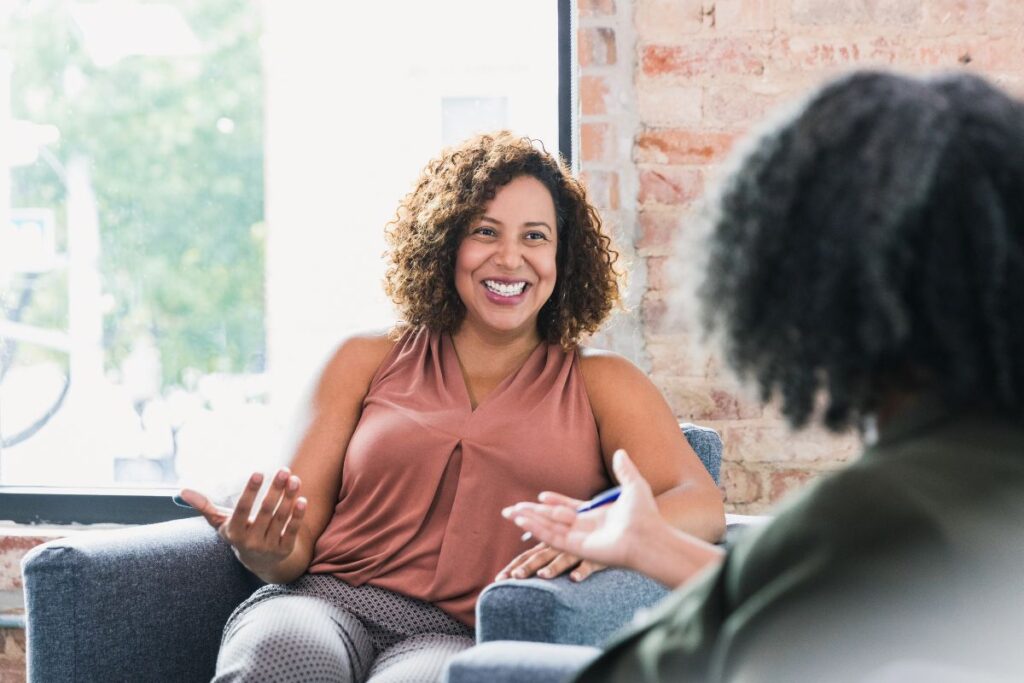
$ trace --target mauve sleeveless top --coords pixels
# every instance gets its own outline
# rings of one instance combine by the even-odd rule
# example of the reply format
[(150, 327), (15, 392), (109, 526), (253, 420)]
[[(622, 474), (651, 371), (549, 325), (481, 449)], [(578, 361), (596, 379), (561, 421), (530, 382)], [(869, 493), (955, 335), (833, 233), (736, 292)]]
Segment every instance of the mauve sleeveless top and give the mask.
[(345, 457), (340, 491), (332, 519), (316, 543), (309, 573), (330, 573), (353, 585), (372, 584), (432, 603), (466, 624), (475, 624), (474, 607), (479, 593), (509, 561), (535, 543), (520, 541), (521, 531), (499, 514), (502, 508), (518, 501), (535, 499), (541, 490), (555, 490), (584, 500), (609, 485), (601, 455), (597, 430), (575, 353), (542, 342), (518, 370), (505, 379), (473, 410), (450, 335), (420, 330), (407, 333), (389, 353), (373, 377)]

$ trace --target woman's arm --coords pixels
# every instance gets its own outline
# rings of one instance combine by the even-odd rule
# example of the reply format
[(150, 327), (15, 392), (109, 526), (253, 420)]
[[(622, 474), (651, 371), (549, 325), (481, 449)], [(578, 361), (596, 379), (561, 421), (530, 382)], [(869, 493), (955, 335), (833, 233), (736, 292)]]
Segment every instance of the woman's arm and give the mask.
[(272, 583), (286, 583), (301, 576), (310, 564), (316, 541), (332, 517), (341, 480), (344, 455), (361, 413), (361, 406), (375, 372), (395, 342), (384, 335), (352, 337), (341, 344), (323, 370), (306, 409), (290, 466), (277, 473), (260, 508), (253, 515), (252, 508), (261, 479), (260, 474), (254, 474), (234, 510), (217, 509), (203, 495), (190, 491), (181, 492), (232, 545), (241, 562), (263, 580)]
[(609, 472), (613, 472), (612, 455), (619, 449), (625, 449), (639, 472), (651, 487), (661, 514), (672, 526), (711, 543), (719, 542), (725, 531), (725, 515), (722, 494), (682, 433), (675, 415), (657, 388), (635, 365), (619, 355), (601, 351), (587, 350), (581, 354), (581, 367), (600, 435), (602, 450)]

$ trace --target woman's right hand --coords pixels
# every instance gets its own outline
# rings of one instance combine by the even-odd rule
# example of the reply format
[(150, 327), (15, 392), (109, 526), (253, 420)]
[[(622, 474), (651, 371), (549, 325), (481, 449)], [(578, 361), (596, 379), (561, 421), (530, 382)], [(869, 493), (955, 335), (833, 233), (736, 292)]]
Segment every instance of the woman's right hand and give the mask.
[(179, 494), (186, 502), (202, 514), (205, 519), (232, 547), (240, 562), (258, 576), (274, 575), (274, 571), (294, 550), (297, 537), (307, 505), (306, 499), (298, 495), (301, 485), (301, 481), (286, 468), (282, 468), (277, 473), (257, 511), (253, 514), (252, 509), (263, 479), (261, 472), (252, 474), (245, 489), (233, 509), (217, 506), (204, 495), (191, 489), (183, 489)]

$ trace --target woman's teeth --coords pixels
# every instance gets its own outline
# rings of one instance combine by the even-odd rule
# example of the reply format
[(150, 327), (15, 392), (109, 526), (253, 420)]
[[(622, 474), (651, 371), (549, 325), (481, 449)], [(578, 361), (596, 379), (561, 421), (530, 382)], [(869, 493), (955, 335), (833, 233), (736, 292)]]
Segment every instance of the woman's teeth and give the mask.
[(485, 280), (484, 284), (490, 291), (499, 295), (509, 297), (516, 296), (522, 293), (526, 286), (526, 282), (508, 283), (503, 283), (489, 280)]

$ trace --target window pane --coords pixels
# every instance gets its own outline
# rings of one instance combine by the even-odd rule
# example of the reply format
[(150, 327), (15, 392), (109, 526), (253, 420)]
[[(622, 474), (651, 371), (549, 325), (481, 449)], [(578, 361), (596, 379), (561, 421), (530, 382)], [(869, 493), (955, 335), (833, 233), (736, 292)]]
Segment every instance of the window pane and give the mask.
[(557, 3), (529, 0), (496, 17), (491, 4), (472, 1), (363, 3), (356, 13), (348, 3), (295, 0), (286, 3), (233, 0), (130, 3), (38, 1), (3, 4), (0, 23), (0, 198), (0, 256), (0, 485), (92, 486), (202, 486), (219, 496), (234, 490), (253, 467), (266, 469), (286, 460), (289, 428), (313, 375), (342, 336), (357, 330), (390, 325), (395, 317), (381, 290), (383, 228), (424, 163), (442, 148), (477, 131), (508, 127), (557, 150)]

